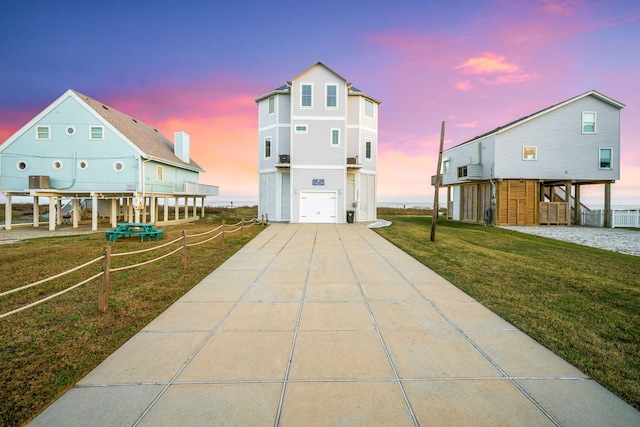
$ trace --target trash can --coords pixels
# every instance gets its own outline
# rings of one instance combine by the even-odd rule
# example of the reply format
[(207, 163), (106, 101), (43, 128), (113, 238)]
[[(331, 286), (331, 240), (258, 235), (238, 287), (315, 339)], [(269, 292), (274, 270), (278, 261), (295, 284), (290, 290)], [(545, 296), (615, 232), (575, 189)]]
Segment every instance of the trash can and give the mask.
[(354, 222), (355, 212), (354, 210), (348, 210), (346, 211), (347, 219), (347, 223), (352, 223)]

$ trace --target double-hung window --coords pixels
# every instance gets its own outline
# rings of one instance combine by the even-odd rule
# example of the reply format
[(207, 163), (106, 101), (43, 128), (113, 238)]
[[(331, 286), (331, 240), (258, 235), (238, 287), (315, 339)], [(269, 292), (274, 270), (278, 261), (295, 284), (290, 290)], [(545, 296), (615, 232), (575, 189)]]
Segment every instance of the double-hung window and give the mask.
[(269, 138), (265, 138), (265, 153), (264, 151), (265, 158), (270, 158), (271, 156), (271, 137), (267, 137)]
[(269, 114), (273, 114), (275, 111), (275, 96), (270, 96), (268, 99), (268, 112)]
[(338, 129), (331, 129), (331, 146), (339, 146), (340, 144), (340, 130)]
[(365, 139), (365, 158), (367, 159), (371, 159), (372, 157), (372, 141), (367, 139), (366, 141)]
[(50, 126), (37, 126), (36, 129), (36, 139), (39, 140), (50, 140), (51, 138), (51, 131)]
[(364, 104), (364, 110), (365, 116), (372, 117), (374, 117), (374, 106), (373, 102), (367, 99), (365, 99)]
[(102, 126), (90, 126), (90, 139), (93, 140), (103, 140), (104, 138), (104, 127)]
[(599, 169), (612, 169), (612, 148), (600, 148), (599, 151)]
[(302, 84), (301, 87), (301, 107), (311, 107), (312, 105), (312, 85), (310, 84)]
[(326, 88), (326, 107), (331, 108), (335, 108), (338, 106), (337, 101), (337, 85), (327, 85)]
[(468, 176), (468, 169), (467, 165), (465, 165), (457, 168), (457, 174), (458, 178), (464, 178)]
[(590, 111), (582, 111), (582, 134), (596, 134), (596, 112)]
[(161, 166), (157, 166), (156, 168), (157, 182), (164, 182), (164, 168)]

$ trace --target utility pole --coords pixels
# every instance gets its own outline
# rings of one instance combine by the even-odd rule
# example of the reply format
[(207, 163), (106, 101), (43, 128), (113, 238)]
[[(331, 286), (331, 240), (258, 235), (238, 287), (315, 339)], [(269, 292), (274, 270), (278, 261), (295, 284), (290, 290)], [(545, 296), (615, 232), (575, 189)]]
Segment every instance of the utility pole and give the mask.
[(441, 169), (443, 149), (445, 128), (445, 121), (443, 121), (441, 125), (441, 131), (439, 151), (437, 166), (435, 187), (434, 202), (433, 208), (430, 241), (433, 242), (435, 241), (435, 237), (436, 225), (439, 207), (439, 189), (441, 181)]

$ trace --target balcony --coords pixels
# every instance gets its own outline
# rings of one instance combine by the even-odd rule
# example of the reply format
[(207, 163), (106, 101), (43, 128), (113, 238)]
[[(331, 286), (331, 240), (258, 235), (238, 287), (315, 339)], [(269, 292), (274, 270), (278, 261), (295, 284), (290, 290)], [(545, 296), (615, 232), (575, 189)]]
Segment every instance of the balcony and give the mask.
[(192, 182), (185, 182), (181, 184), (183, 185), (177, 184), (176, 187), (176, 193), (184, 193), (188, 195), (201, 196), (219, 196), (219, 187), (211, 185), (203, 184)]

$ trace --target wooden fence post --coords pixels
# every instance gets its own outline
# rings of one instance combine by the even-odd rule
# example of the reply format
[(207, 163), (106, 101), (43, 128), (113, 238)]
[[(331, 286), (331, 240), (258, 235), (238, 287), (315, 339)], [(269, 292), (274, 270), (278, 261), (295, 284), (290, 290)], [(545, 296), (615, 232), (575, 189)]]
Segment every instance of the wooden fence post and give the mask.
[(111, 247), (106, 245), (102, 252), (105, 257), (102, 264), (103, 273), (99, 295), (99, 310), (103, 312), (107, 310), (108, 304), (109, 285), (110, 277), (110, 257)]
[(187, 231), (183, 230), (182, 235), (182, 266), (183, 270), (187, 270), (187, 249), (186, 236), (186, 232)]

